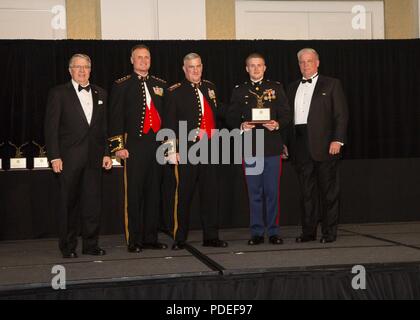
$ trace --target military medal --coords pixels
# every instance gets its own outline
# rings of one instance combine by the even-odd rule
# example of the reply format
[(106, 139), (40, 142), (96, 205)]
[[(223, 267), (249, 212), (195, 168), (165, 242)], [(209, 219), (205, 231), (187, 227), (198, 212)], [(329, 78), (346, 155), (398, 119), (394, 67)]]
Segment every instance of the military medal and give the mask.
[(214, 103), (216, 108), (217, 108), (216, 97), (215, 91), (211, 89), (208, 89), (208, 94), (210, 99), (212, 99)]
[(159, 87), (153, 87), (154, 93), (159, 96), (163, 96), (163, 88)]
[(252, 121), (249, 123), (256, 124), (263, 124), (268, 122), (271, 120), (270, 115), (270, 109), (268, 108), (264, 108), (264, 99), (265, 101), (268, 99), (267, 92), (266, 90), (262, 95), (258, 95), (250, 90), (248, 91), (257, 98), (257, 104), (255, 108), (252, 108)]

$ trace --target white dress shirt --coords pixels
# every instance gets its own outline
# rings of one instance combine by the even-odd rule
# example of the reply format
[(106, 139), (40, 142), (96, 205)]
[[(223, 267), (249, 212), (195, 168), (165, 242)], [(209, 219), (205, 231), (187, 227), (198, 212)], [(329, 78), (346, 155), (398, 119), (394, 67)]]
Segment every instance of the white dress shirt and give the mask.
[(197, 89), (200, 99), (201, 108), (201, 112), (204, 117), (204, 100), (203, 95), (200, 89)]
[(85, 90), (78, 91), (78, 88), (79, 84), (72, 79), (72, 83), (74, 87), (78, 97), (81, 104), (88, 123), (90, 125), (92, 117), (93, 109), (93, 108), (92, 87), (88, 92)]
[(148, 109), (150, 110), (151, 104), (151, 96), (147, 85), (145, 81), (144, 83), (145, 92), (146, 98), (146, 104)]
[(318, 78), (318, 74), (311, 77), (312, 83), (307, 82), (305, 83), (300, 83), (296, 93), (295, 99), (294, 104), (295, 102), (295, 117), (294, 122), (295, 120), (295, 125), (307, 124), (307, 120), (309, 112), (311, 102), (314, 91)]

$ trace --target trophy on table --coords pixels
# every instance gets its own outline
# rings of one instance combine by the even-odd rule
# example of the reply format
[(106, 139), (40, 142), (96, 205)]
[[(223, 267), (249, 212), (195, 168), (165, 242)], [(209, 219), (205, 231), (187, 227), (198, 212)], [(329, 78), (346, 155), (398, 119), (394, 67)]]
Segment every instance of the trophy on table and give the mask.
[(264, 101), (273, 99), (272, 94), (270, 91), (266, 91), (261, 95), (256, 94), (256, 93), (249, 90), (249, 92), (257, 98), (257, 103), (256, 107), (252, 108), (252, 121), (249, 121), (250, 124), (264, 124), (270, 122), (271, 118), (270, 113), (270, 108), (265, 108), (264, 105)]
[(32, 141), (32, 144), (39, 148), (39, 152), (38, 157), (34, 157), (34, 169), (48, 169), (49, 167), (48, 158), (47, 160), (45, 146), (41, 146), (41, 145), (34, 141)]
[(10, 168), (11, 170), (20, 169), (27, 169), (27, 160), (24, 156), (23, 158), (23, 153), (22, 149), (30, 143), (26, 142), (20, 146), (19, 147), (11, 142), (9, 140), (8, 144), (16, 149), (15, 157), (10, 159)]
[[(0, 158), (0, 170), (2, 170), (2, 158)], [(0, 148), (4, 146), (4, 145), (3, 141), (1, 144), (0, 142)]]

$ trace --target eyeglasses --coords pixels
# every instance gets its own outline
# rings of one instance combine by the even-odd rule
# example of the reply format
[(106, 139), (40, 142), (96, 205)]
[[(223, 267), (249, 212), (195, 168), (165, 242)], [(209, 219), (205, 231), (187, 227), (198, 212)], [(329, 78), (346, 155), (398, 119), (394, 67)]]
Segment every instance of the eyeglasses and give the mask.
[(82, 69), (87, 69), (87, 70), (91, 69), (91, 66), (75, 65), (70, 67), (72, 68), (81, 70)]

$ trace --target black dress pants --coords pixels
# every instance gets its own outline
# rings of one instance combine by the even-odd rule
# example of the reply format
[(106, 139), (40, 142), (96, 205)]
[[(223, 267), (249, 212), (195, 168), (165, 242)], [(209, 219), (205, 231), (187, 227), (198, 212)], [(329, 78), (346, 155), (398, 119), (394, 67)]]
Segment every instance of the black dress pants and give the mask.
[(94, 248), (98, 245), (98, 240), (100, 229), (102, 174), (102, 168), (91, 168), (87, 165), (83, 166), (77, 166), (63, 160), (63, 170), (59, 175), (60, 197), (60, 208), (58, 212), (59, 236), (59, 247), (62, 253), (67, 253), (75, 250), (77, 246), (77, 236), (81, 233), (83, 241), (83, 249), (88, 250)]
[(297, 173), (301, 194), (301, 198), (302, 214), (301, 218), (302, 222), (302, 236), (316, 237), (318, 221), (322, 221), (322, 235), (332, 239), (336, 239), (340, 205), (339, 200), (340, 196), (338, 166), (340, 160), (316, 161), (312, 159), (309, 152), (306, 126), (296, 126), (296, 159), (295, 168)]
[(160, 212), (160, 190), (162, 166), (156, 160), (156, 151), (158, 144), (154, 133), (149, 132), (148, 134), (141, 137), (127, 140), (127, 149), (129, 152), (129, 157), (126, 161), (125, 168), (125, 181), (126, 187), (128, 228), (126, 227), (128, 244), (137, 245), (144, 243), (155, 243), (158, 239), (158, 228)]
[(176, 212), (174, 218), (174, 237), (175, 241), (186, 241), (188, 237), (191, 205), (195, 189), (198, 187), (200, 207), (199, 207), (201, 220), (203, 231), (203, 241), (218, 239), (218, 223), (219, 219), (218, 214), (218, 165), (206, 164), (199, 164), (195, 165), (189, 164), (179, 164), (177, 168), (179, 176), (178, 191), (178, 203)]

